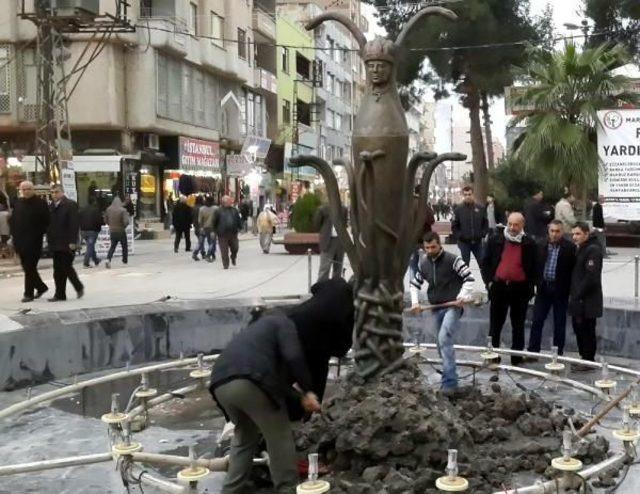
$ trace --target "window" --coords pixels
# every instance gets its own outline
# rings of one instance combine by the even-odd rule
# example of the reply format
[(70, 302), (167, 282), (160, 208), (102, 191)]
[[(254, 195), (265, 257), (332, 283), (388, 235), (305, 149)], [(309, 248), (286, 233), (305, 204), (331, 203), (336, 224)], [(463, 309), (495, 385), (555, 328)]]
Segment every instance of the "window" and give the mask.
[(12, 57), (10, 45), (0, 45), (0, 113), (11, 113), (11, 84), (12, 80), (11, 75), (12, 65)]
[(289, 52), (288, 48), (284, 47), (282, 47), (281, 62), (281, 67), (283, 72), (289, 74), (289, 64), (290, 66)]
[(342, 130), (342, 115), (338, 114), (340, 113), (335, 113), (334, 119), (335, 127), (336, 130)]
[(333, 94), (335, 90), (334, 85), (335, 87), (335, 75), (331, 74), (332, 73), (327, 73), (327, 86), (326, 90), (330, 93)]
[(335, 63), (340, 63), (342, 59), (342, 48), (338, 45), (336, 43), (335, 48), (332, 52), (332, 57)]
[(334, 93), (336, 97), (340, 98), (342, 93), (341, 89), (343, 84), (341, 81), (337, 80), (336, 80), (334, 85), (334, 89), (335, 89)]
[(194, 3), (189, 3), (189, 33), (195, 36), (199, 35), (198, 34), (198, 6)]
[(251, 67), (252, 63), (252, 49), (251, 38), (249, 37), (247, 37), (247, 49), (246, 49), (248, 65)]
[(195, 73), (193, 89), (194, 89), (194, 98), (195, 116), (195, 120), (198, 125), (205, 125), (205, 103), (204, 105), (205, 91), (204, 76), (203, 72), (196, 70)]
[(311, 105), (298, 99), (297, 103), (297, 121), (302, 124), (309, 126), (311, 126)]
[(298, 76), (305, 80), (311, 80), (311, 61), (298, 52), (296, 52), (296, 72)]
[(183, 110), (183, 114), (182, 118), (188, 122), (192, 123), (194, 119), (194, 102), (193, 79), (193, 70), (191, 66), (187, 66), (177, 61), (178, 66), (182, 66), (183, 78), (182, 96)]
[(247, 91), (243, 89), (240, 99), (240, 110), (241, 114), (240, 119), (241, 128), (240, 131), (242, 136), (247, 136)]
[(335, 122), (335, 113), (333, 110), (327, 109), (326, 114), (326, 126), (329, 128), (334, 128)]
[(238, 27), (237, 33), (238, 55), (240, 59), (246, 60), (247, 56), (246, 31)]
[(264, 109), (263, 105), (262, 96), (255, 94), (255, 134), (259, 136), (265, 136), (264, 121)]
[(212, 44), (216, 45), (224, 49), (224, 29), (223, 18), (216, 14), (215, 12), (211, 11), (210, 14), (210, 35), (213, 39), (211, 40)]
[(169, 75), (168, 70), (167, 58), (158, 55), (157, 62), (157, 115), (164, 117), (169, 117), (168, 102), (169, 93), (168, 90), (168, 79)]
[(246, 95), (248, 96), (247, 101), (247, 133), (251, 135), (255, 135), (255, 97), (254, 93), (250, 92)]
[(283, 100), (283, 123), (286, 124), (290, 124), (291, 122), (291, 105), (290, 101), (286, 100)]
[(327, 43), (329, 50), (329, 56), (332, 60), (334, 56), (335, 45), (335, 41), (332, 38), (328, 37), (327, 38)]

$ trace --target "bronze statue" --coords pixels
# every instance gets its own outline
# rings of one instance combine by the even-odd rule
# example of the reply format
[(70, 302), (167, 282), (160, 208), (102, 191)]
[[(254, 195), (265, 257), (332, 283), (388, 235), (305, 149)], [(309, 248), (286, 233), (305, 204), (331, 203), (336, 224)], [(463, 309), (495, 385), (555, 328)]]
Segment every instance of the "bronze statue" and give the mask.
[[(435, 14), (454, 20), (457, 16), (449, 10), (438, 7), (428, 7), (419, 11), (405, 26), (395, 42), (379, 37), (369, 43), (351, 19), (330, 11), (311, 20), (306, 27), (309, 31), (328, 20), (340, 22), (351, 32), (359, 44), (361, 55), (365, 63), (367, 81), (366, 92), (355, 119), (352, 141), (354, 167), (345, 161), (351, 195), (351, 215), (352, 239), (339, 212), (341, 206), (337, 182), (331, 166), (319, 157), (303, 155), (293, 158), (290, 166), (313, 166), (323, 176), (329, 197), (333, 222), (350, 261), (356, 279), (355, 294), (356, 313), (355, 334), (357, 372), (364, 377), (393, 370), (402, 365), (404, 349), (402, 333), (403, 279), (411, 251), (417, 243), (426, 218), (429, 181), (435, 167), (445, 160), (464, 160), (466, 156), (456, 153), (437, 155), (432, 152), (420, 152), (413, 156), (407, 165), (409, 132), (397, 88), (396, 76), (397, 62), (408, 34), (420, 19)], [(414, 205), (413, 194), (416, 172), (423, 163), (427, 165), (421, 180), (418, 207)]]

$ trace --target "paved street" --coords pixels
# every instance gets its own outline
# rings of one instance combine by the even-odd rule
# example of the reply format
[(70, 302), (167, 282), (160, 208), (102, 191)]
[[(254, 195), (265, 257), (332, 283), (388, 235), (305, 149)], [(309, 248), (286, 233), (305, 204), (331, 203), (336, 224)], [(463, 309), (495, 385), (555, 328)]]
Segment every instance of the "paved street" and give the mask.
[[(107, 270), (102, 263), (98, 268), (83, 269), (80, 258), (76, 259), (75, 265), (86, 288), (85, 298), (77, 300), (72, 287), (68, 287), (69, 301), (62, 303), (51, 304), (46, 301), (46, 296), (52, 296), (53, 286), (51, 259), (43, 259), (41, 273), (50, 290), (44, 298), (29, 304), (21, 304), (23, 278), (20, 267), (5, 262), (0, 269), (0, 314), (10, 315), (29, 307), (33, 312), (71, 310), (82, 308), (103, 307), (148, 303), (167, 296), (177, 299), (241, 298), (247, 296), (277, 296), (302, 294), (308, 290), (308, 262), (306, 256), (293, 256), (286, 253), (282, 245), (273, 245), (271, 254), (264, 256), (259, 247), (257, 238), (250, 234), (241, 237), (238, 265), (225, 271), (219, 259), (211, 264), (201, 261), (196, 263), (183, 250), (178, 254), (173, 253), (172, 239), (137, 241), (135, 245), (135, 255), (130, 257), (129, 266), (123, 266), (118, 258), (114, 258), (111, 270)], [(638, 249), (613, 249), (616, 254), (604, 261), (604, 297), (632, 298), (634, 289), (634, 255), (638, 254)], [(477, 280), (476, 289), (483, 290), (476, 263), (472, 259), (472, 267)], [(319, 260), (318, 256), (312, 256), (312, 277), (316, 279)], [(457, 251), (456, 246), (447, 246), (448, 250)]]

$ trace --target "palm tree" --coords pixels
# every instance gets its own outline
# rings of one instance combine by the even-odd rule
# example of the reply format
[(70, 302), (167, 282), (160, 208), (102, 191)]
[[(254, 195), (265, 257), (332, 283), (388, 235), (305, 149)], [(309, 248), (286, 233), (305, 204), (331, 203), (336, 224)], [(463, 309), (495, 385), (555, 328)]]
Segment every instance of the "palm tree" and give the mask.
[(562, 50), (550, 52), (543, 49), (531, 48), (527, 66), (519, 73), (527, 84), (521, 94), (515, 98), (514, 103), (528, 109), (509, 123), (513, 128), (523, 121), (527, 127), (516, 143), (515, 155), (522, 160), (531, 168), (568, 186), (575, 196), (585, 201), (588, 188), (596, 185), (598, 172), (598, 158), (596, 142), (597, 110), (618, 106), (621, 103), (637, 103), (638, 95), (625, 92), (630, 82), (629, 77), (614, 74), (614, 70), (630, 62), (631, 57), (621, 45), (604, 44), (597, 47), (579, 51), (573, 43), (567, 43)]

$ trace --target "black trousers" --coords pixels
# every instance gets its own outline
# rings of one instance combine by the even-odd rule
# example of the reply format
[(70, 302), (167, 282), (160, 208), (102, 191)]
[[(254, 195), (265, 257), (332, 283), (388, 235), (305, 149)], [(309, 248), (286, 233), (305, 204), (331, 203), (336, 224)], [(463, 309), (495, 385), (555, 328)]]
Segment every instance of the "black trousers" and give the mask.
[[(494, 281), (489, 291), (490, 303), (490, 335), (492, 338), (492, 345), (496, 348), (500, 346), (501, 334), (507, 315), (510, 315), (512, 330), (512, 344), (511, 348), (514, 350), (523, 350), (525, 343), (525, 336), (524, 329), (527, 309), (530, 296), (529, 284), (525, 282), (511, 283), (507, 283), (500, 281)], [(521, 357), (512, 357), (510, 361), (517, 363), (521, 361)]]
[(38, 272), (37, 267), (41, 254), (40, 250), (37, 252), (30, 252), (20, 253), (20, 257), (21, 265), (25, 275), (24, 284), (24, 297), (34, 297), (34, 291), (42, 292), (48, 289), (47, 285), (42, 280)]
[(175, 229), (174, 251), (178, 252), (180, 241), (182, 236), (184, 236), (185, 240), (186, 251), (191, 251), (191, 246), (190, 229)]
[(52, 252), (54, 273), (54, 280), (56, 289), (55, 294), (56, 298), (62, 299), (66, 299), (66, 285), (68, 279), (76, 291), (79, 292), (83, 290), (83, 285), (80, 281), (76, 272), (73, 267), (74, 253), (70, 251), (58, 252)]
[(596, 329), (597, 318), (586, 318), (579, 316), (572, 316), (572, 324), (576, 337), (579, 354), (583, 360), (595, 361), (595, 357), (597, 348)]
[(227, 234), (223, 235), (218, 235), (218, 242), (222, 260), (223, 268), (226, 269), (229, 267), (229, 251), (230, 253), (231, 260), (235, 263), (239, 249), (239, 240), (237, 234)]
[(127, 237), (126, 232), (110, 232), (110, 248), (108, 252), (108, 259), (110, 262), (117, 247), (118, 241), (121, 245), (122, 249), (122, 260), (124, 264), (128, 264), (128, 248)]

